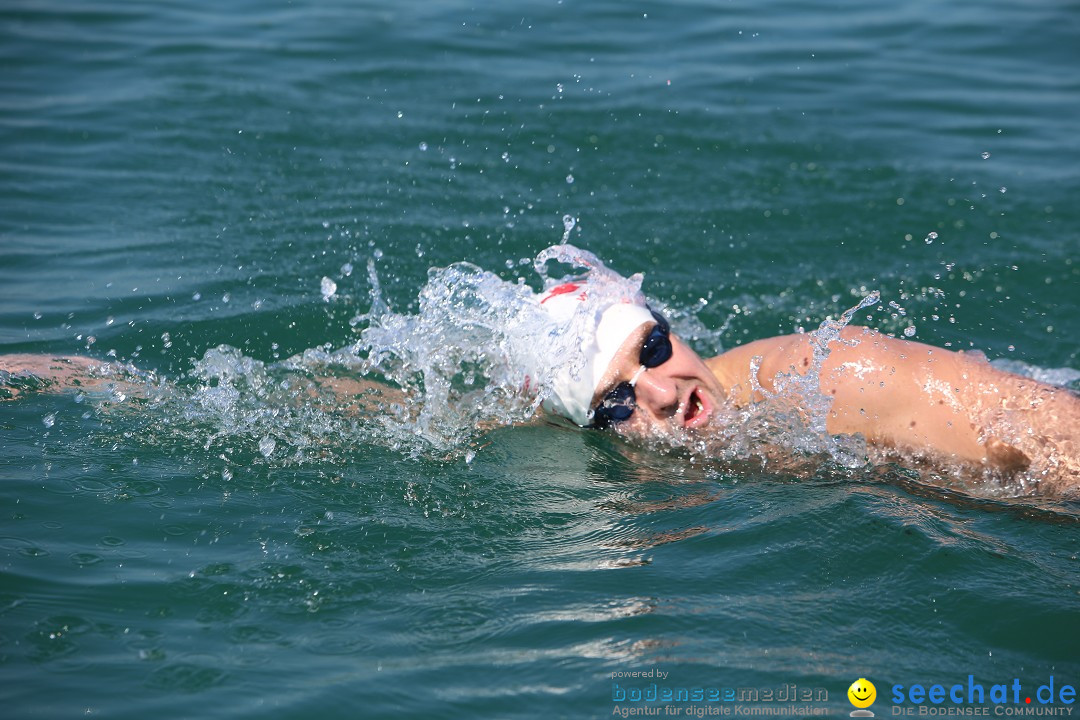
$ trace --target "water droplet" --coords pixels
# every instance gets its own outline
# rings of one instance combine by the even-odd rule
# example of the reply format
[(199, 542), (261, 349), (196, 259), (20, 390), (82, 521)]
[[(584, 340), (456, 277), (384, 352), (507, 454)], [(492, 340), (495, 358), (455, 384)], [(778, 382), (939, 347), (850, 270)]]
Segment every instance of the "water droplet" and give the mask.
[(1003, 194), (1007, 192), (1007, 188), (1004, 186), (1003, 186), (999, 188), (999, 192)]
[(272, 438), (268, 436), (264, 436), (259, 443), (259, 450), (264, 457), (269, 458), (276, 448), (276, 441)]
[(351, 263), (346, 263), (341, 266), (340, 271), (342, 275), (347, 277), (350, 276), (353, 271), (353, 267)]
[(194, 292), (192, 296), (192, 300), (195, 301), (199, 301), (201, 298), (201, 293), (197, 292)]
[(402, 111), (398, 111), (397, 114), (396, 114), (399, 119), (403, 117), (403, 113)]
[(573, 184), (574, 180), (573, 174), (569, 174), (566, 176), (566, 180), (567, 184)]
[(985, 160), (990, 158), (991, 156), (990, 152), (985, 151), (981, 153), (981, 158)]
[(231, 294), (226, 292), (227, 293), (224, 293), (222, 297), (222, 301), (224, 304), (228, 304), (230, 302), (231, 298)]
[(564, 233), (562, 237), (562, 242), (565, 244), (568, 240), (571, 233), (576, 225), (576, 220), (573, 216), (566, 214), (561, 218), (564, 226)]
[(47, 428), (51, 428), (54, 426), (56, 419), (56, 413), (51, 413), (46, 415), (42, 419), (43, 426)]
[(427, 143), (423, 141), (419, 143), (419, 150), (422, 151), (426, 152), (428, 149), (428, 145)]
[(224, 468), (221, 475), (223, 480), (228, 481), (232, 479), (233, 475), (231, 471), (227, 468)]
[(324, 276), (321, 280), (320, 291), (324, 301), (328, 301), (337, 293), (337, 284), (331, 279)]
[(925, 244), (932, 244), (933, 241), (938, 238), (938, 232), (930, 232), (925, 239)]
[(904, 336), (908, 337), (912, 337), (916, 334), (916, 330), (915, 326), (909, 326), (903, 330)]

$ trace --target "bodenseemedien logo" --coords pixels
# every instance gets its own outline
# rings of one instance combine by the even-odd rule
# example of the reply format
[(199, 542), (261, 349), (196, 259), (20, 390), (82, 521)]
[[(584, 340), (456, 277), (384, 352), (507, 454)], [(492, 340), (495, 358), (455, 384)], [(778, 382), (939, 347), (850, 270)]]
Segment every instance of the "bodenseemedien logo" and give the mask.
[(870, 681), (864, 678), (858, 678), (849, 688), (847, 693), (849, 701), (857, 709), (850, 713), (850, 717), (874, 717), (874, 713), (866, 708), (870, 707), (874, 702), (876, 698), (876, 688)]

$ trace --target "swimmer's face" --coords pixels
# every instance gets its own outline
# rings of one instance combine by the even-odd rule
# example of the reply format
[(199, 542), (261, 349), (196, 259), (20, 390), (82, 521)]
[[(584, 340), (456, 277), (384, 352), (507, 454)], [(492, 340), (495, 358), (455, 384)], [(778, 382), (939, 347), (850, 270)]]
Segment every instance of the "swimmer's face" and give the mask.
[(647, 435), (672, 428), (694, 430), (706, 428), (713, 419), (725, 393), (713, 374), (700, 357), (674, 334), (669, 335), (672, 349), (670, 358), (654, 367), (643, 367), (641, 353), (643, 344), (658, 325), (652, 322), (643, 324), (628, 336), (612, 361), (593, 399), (592, 407), (596, 408), (614, 388), (624, 383), (633, 383), (633, 411), (629, 418), (616, 424), (619, 431), (637, 435)]

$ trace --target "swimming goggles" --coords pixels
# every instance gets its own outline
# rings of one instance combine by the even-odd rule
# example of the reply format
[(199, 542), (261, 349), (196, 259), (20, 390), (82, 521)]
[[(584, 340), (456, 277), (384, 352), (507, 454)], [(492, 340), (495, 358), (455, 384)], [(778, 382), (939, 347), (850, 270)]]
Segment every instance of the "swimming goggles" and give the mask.
[(621, 382), (609, 391), (593, 411), (591, 428), (604, 429), (615, 423), (622, 422), (630, 418), (636, 407), (636, 397), (634, 387), (639, 376), (644, 370), (657, 367), (668, 361), (672, 356), (673, 350), (670, 338), (670, 325), (664, 317), (650, 308), (650, 312), (657, 323), (644, 338), (639, 356), (640, 369), (631, 380)]

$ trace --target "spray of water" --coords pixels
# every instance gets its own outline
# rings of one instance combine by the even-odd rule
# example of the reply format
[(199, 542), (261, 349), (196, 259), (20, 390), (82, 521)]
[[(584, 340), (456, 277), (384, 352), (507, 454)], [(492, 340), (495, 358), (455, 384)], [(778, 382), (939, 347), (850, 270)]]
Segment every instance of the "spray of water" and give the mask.
[[(415, 314), (394, 314), (376, 295), (368, 325), (351, 351), (359, 358), (365, 358), (369, 369), (403, 392), (412, 411), (381, 427), (390, 437), (409, 438), (439, 452), (458, 452), (486, 428), (534, 419), (549, 389), (543, 381), (559, 367), (574, 368), (584, 362), (579, 345), (588, 312), (583, 312), (565, 326), (557, 326), (538, 308), (536, 292), (523, 283), (510, 283), (473, 265), (461, 264), (430, 271)], [(707, 432), (686, 433), (675, 427), (636, 441), (701, 457), (772, 462), (775, 468), (811, 457), (849, 468), (866, 464), (866, 444), (859, 438), (831, 436), (824, 427), (832, 399), (819, 392), (819, 372), (829, 354), (830, 343), (841, 342), (840, 333), (858, 311), (879, 301), (875, 292), (837, 319), (825, 321), (811, 336), (814, 360), (807, 372), (778, 378), (775, 392), (757, 388), (767, 400), (744, 409), (720, 409), (728, 415)], [(601, 305), (615, 298), (641, 293), (642, 275), (624, 277), (609, 268), (594, 255), (564, 242), (541, 251), (532, 263), (542, 290), (588, 271), (589, 296), (586, 302)]]

